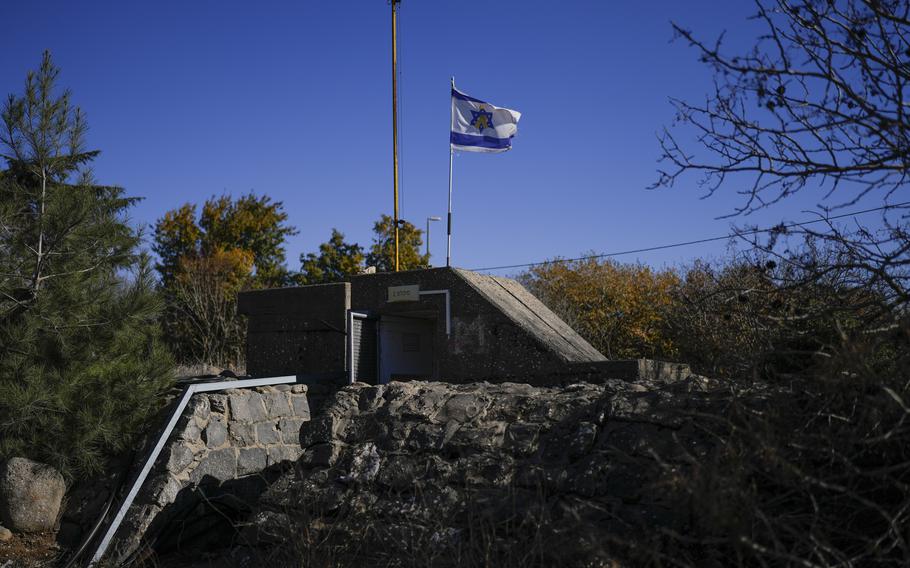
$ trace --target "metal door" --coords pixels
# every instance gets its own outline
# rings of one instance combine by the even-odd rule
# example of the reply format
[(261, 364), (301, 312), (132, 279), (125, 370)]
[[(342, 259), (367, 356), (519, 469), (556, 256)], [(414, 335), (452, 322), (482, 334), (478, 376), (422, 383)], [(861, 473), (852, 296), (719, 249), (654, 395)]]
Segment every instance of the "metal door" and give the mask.
[(359, 381), (377, 385), (377, 360), (378, 356), (377, 343), (377, 320), (364, 313), (350, 311), (348, 319), (348, 377), (350, 382)]

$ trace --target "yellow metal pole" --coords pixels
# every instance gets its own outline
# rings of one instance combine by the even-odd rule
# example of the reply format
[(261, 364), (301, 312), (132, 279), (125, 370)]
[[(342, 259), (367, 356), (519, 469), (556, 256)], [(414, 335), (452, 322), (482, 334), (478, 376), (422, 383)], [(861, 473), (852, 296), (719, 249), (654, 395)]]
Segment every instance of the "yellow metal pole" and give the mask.
[(397, 95), (397, 15), (396, 8), (400, 0), (391, 0), (392, 14), (392, 95), (393, 137), (393, 171), (394, 203), (394, 231), (395, 253), (395, 272), (399, 271), (399, 179), (398, 156), (398, 128)]

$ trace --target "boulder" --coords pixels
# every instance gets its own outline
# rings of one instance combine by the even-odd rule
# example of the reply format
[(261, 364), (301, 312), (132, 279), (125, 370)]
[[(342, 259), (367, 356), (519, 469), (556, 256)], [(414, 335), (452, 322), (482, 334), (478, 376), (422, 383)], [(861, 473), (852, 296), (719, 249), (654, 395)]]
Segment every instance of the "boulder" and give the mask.
[(50, 466), (15, 456), (0, 466), (0, 522), (14, 531), (23, 532), (41, 532), (53, 530), (57, 519), (66, 488), (63, 476)]

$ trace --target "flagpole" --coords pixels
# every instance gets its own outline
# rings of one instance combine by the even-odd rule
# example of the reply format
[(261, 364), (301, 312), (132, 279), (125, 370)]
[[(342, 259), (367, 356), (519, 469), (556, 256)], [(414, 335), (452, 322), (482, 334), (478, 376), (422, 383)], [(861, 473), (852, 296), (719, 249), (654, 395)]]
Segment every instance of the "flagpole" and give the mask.
[[(452, 228), (452, 197), (453, 175), (453, 160), (454, 150), (450, 139), (449, 181), (448, 188), (448, 205), (447, 228), (447, 254), (446, 267), (451, 266), (451, 250)], [(450, 138), (454, 122), (454, 107), (451, 100), (451, 92), (450, 95), (450, 107), (451, 111), (450, 122)], [(451, 89), (455, 89), (454, 75), (451, 79)]]
[(397, 21), (396, 6), (401, 0), (390, 0), (392, 11), (392, 86), (393, 142), (393, 181), (394, 203), (394, 224), (395, 272), (399, 271), (399, 178), (398, 155), (398, 141), (397, 92)]

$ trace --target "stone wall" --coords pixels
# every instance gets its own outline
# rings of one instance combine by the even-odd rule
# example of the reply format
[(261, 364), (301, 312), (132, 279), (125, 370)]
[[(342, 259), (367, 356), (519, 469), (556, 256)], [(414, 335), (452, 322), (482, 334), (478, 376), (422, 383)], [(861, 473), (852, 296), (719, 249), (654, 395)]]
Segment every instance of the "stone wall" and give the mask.
[(238, 501), (254, 501), (258, 491), (264, 488), (270, 471), (277, 471), (281, 465), (297, 460), (302, 453), (300, 441), (301, 426), (311, 418), (306, 385), (279, 385), (249, 389), (229, 389), (221, 392), (197, 393), (189, 402), (113, 541), (109, 558), (121, 560), (145, 545), (150, 546), (175, 523), (187, 523), (186, 514), (216, 496), (223, 497), (229, 493)]
[[(714, 412), (727, 403), (725, 386), (691, 375), (681, 380), (631, 382), (618, 379), (556, 387), (538, 387), (515, 383), (396, 382), (375, 386), (356, 383), (329, 395), (301, 434), (305, 450), (294, 469), (281, 473), (259, 497), (255, 512), (245, 517), (240, 536), (208, 562), (215, 566), (388, 565), (441, 566), (501, 565), (570, 566), (628, 566), (614, 557), (611, 538), (654, 532), (656, 526), (685, 536), (694, 522), (685, 495), (674, 490), (673, 481), (710, 452), (714, 439), (688, 419), (693, 413)], [(159, 566), (179, 566), (159, 557)]]

